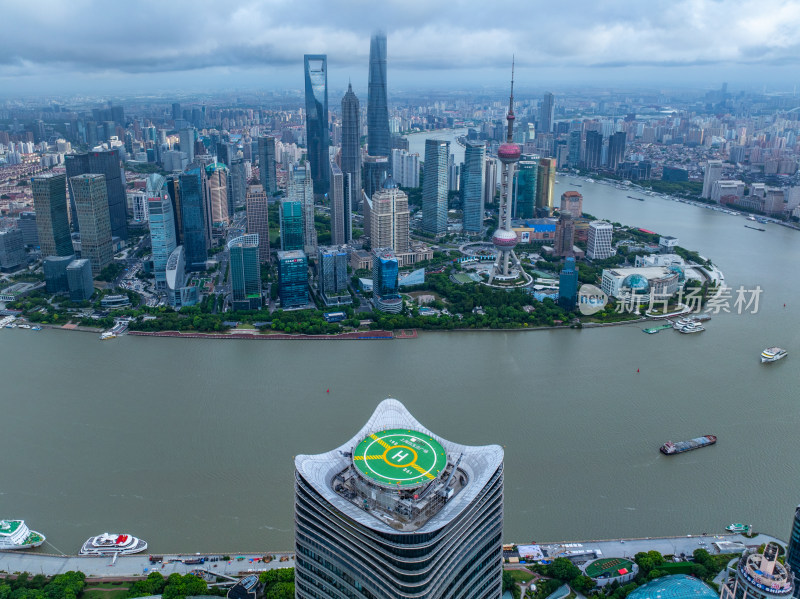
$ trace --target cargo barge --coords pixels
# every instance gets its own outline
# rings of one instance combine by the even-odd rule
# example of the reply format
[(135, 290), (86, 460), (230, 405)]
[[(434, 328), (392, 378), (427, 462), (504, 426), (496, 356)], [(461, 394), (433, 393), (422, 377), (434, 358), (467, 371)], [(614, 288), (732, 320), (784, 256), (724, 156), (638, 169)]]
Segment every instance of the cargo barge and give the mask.
[(686, 441), (673, 442), (669, 441), (660, 447), (660, 451), (666, 455), (673, 455), (712, 445), (716, 443), (717, 439), (716, 435), (706, 435), (701, 437), (696, 438)]

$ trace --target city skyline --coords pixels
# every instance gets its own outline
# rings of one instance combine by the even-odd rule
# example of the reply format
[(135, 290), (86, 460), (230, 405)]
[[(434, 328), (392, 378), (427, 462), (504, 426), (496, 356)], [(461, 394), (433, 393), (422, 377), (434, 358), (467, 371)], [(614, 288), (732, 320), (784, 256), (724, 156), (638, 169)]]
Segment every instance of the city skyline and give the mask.
[[(433, 10), (426, 4), (380, 7), (364, 13), (354, 3), (342, 10), (326, 10), (314, 2), (299, 8), (274, 2), (247, 5), (209, 22), (202, 7), (178, 1), (165, 6), (143, 3), (79, 10), (45, 2), (45, 9), (20, 4), (4, 8), (10, 26), (0, 43), (4, 61), (0, 62), (0, 83), (14, 83), (8, 93), (84, 93), (165, 89), (302, 88), (297, 71), (304, 53), (327, 53), (331, 62), (331, 89), (345, 88), (348, 77), (358, 90), (366, 88), (369, 50), (365, 40), (389, 21), (394, 27), (386, 32), (391, 52), (392, 86), (433, 85), (437, 87), (502, 85), (509, 50), (516, 54), (519, 79), (543, 86), (584, 81), (614, 84), (626, 81), (716, 87), (725, 80), (741, 87), (777, 86), (791, 91), (798, 82), (796, 68), (800, 55), (794, 33), (800, 25), (800, 7), (778, 0), (757, 3), (751, 0), (686, 0), (676, 5), (664, 2), (639, 6), (622, 4), (595, 6), (587, 2), (569, 15), (515, 10), (515, 30), (494, 26), (503, 11), (515, 9), (510, 2), (489, 6), (464, 1), (459, 10)], [(86, 37), (80, 44), (40, 44), (41, 39), (58, 39), (61, 31), (89, 27), (94, 31), (117, 31), (120, 21), (139, 33), (120, 50), (120, 39), (111, 33)], [(535, 24), (545, 38), (526, 36), (526, 23)], [(564, 41), (564, 31), (580, 32), (581, 44)], [(718, 35), (724, 30), (726, 43), (720, 45)], [(184, 26), (177, 29), (171, 25), (180, 21)]]

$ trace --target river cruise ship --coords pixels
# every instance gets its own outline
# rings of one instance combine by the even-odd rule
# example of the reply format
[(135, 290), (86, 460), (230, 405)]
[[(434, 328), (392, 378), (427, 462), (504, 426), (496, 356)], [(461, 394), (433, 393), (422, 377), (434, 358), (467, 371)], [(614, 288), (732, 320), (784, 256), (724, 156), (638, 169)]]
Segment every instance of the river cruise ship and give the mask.
[(38, 532), (30, 530), (23, 520), (0, 520), (0, 551), (22, 549), (29, 549), (37, 547), (43, 544), (45, 540), (45, 536)]
[(84, 543), (79, 552), (79, 555), (89, 555), (104, 556), (117, 554), (124, 555), (138, 553), (146, 550), (148, 546), (146, 542), (138, 538), (128, 534), (123, 534), (103, 533), (103, 534), (91, 537)]
[(774, 362), (786, 357), (787, 353), (785, 349), (777, 347), (772, 347), (764, 349), (761, 353), (761, 363), (770, 362)]

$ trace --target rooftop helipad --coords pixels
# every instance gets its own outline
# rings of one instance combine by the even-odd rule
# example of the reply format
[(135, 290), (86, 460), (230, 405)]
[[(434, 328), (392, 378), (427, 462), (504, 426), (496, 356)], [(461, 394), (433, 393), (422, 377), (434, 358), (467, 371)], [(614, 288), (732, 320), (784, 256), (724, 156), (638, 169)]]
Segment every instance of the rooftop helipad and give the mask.
[(436, 478), (447, 465), (447, 456), (441, 444), (428, 435), (417, 431), (402, 429), (391, 429), (370, 434), (357, 445), (353, 454), (354, 465), (361, 475), (382, 486), (396, 488), (410, 488), (419, 487)]

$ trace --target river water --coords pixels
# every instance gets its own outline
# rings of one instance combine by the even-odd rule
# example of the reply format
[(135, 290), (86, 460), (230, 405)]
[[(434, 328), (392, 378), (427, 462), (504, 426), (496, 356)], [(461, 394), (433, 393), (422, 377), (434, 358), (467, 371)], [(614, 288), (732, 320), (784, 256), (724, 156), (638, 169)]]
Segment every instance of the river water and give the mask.
[[(681, 244), (711, 258), (724, 271), (729, 286), (762, 287), (758, 314), (715, 314), (702, 335), (680, 335), (670, 330), (646, 336), (640, 324), (581, 331), (422, 333), (417, 340), (312, 342), (290, 341), (232, 341), (126, 337), (102, 343), (95, 334), (61, 331), (0, 330), (0, 362), (3, 374), (0, 420), (0, 517), (23, 518), (59, 550), (73, 554), (88, 536), (105, 532), (129, 532), (147, 540), (153, 552), (278, 550), (292, 547), (293, 509), (293, 455), (328, 451), (358, 431), (382, 398), (396, 396), (424, 424), (445, 438), (468, 444), (499, 443), (505, 447), (506, 485), (505, 539), (515, 542), (719, 532), (730, 522), (753, 523), (756, 529), (786, 538), (800, 494), (798, 371), (800, 356), (800, 283), (796, 269), (800, 234), (772, 224), (763, 233), (743, 228), (745, 219), (653, 197), (638, 203), (612, 187), (581, 182), (585, 212), (678, 237)], [(719, 435), (716, 446), (667, 459), (657, 449), (667, 439), (680, 440), (708, 433)], [(790, 356), (777, 364), (760, 365), (758, 355), (769, 344), (788, 348)], [(564, 176), (557, 193), (571, 188)]]

